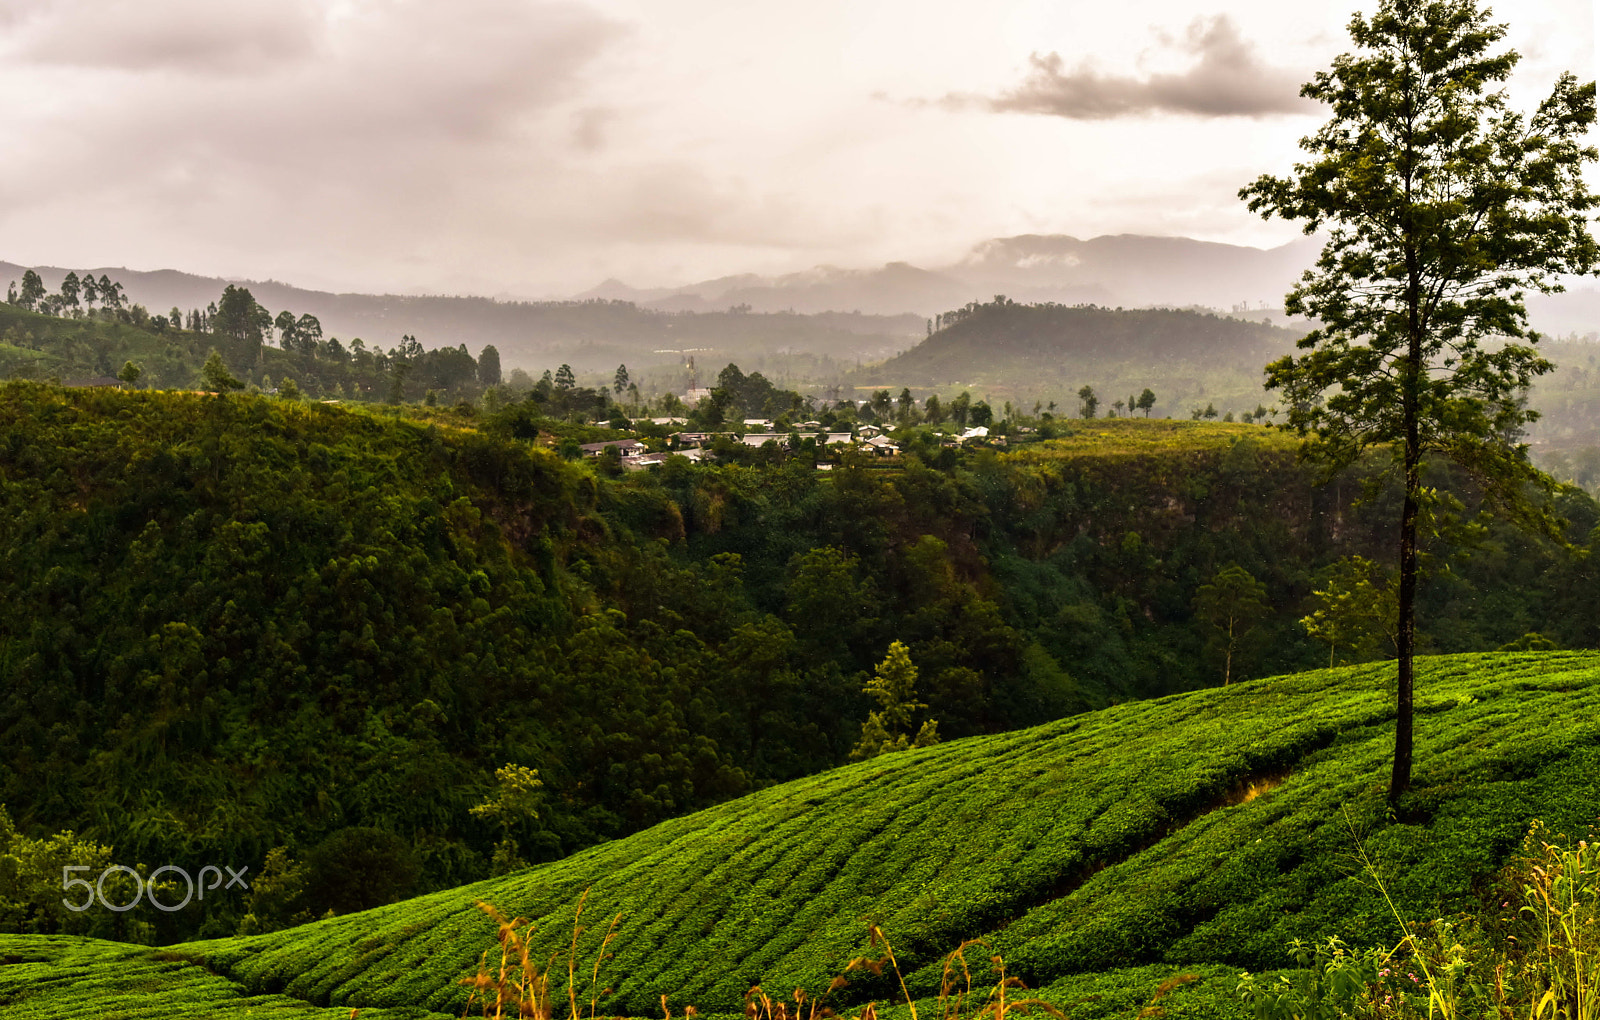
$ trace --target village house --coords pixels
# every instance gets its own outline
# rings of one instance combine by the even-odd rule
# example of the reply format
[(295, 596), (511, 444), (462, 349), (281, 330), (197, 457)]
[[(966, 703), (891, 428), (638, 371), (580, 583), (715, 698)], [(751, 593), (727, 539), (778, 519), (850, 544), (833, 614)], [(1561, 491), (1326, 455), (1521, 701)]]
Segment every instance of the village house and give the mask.
[[(767, 432), (750, 432), (739, 438), (741, 443), (748, 446), (759, 447), (769, 441), (774, 441), (782, 445), (788, 444), (791, 433)], [(825, 433), (824, 445), (838, 445), (852, 443), (854, 439), (851, 433)], [(798, 433), (802, 439), (815, 438), (819, 434), (800, 430)]]
[(640, 454), (622, 458), (622, 465), (625, 469), (636, 470), (663, 464), (669, 457), (681, 456), (692, 462), (702, 462), (704, 455), (704, 451), (696, 448), (678, 451), (672, 451)]
[(586, 444), (580, 444), (580, 449), (585, 457), (601, 457), (607, 448), (614, 447), (625, 457), (642, 453), (646, 450), (646, 444), (642, 441), (635, 438), (625, 440), (616, 440)]

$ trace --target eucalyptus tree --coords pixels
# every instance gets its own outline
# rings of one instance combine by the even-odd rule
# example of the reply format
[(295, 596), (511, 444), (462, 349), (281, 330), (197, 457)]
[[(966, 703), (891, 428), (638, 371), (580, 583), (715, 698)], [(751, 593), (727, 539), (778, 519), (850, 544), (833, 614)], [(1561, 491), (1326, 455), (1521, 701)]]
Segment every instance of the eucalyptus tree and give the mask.
[(61, 285), (60, 292), (63, 300), (64, 306), (76, 310), (80, 307), (79, 293), (81, 289), (79, 278), (75, 272), (69, 271)]
[(29, 310), (35, 310), (41, 301), (48, 293), (38, 273), (31, 269), (27, 269), (23, 275), (18, 304)]

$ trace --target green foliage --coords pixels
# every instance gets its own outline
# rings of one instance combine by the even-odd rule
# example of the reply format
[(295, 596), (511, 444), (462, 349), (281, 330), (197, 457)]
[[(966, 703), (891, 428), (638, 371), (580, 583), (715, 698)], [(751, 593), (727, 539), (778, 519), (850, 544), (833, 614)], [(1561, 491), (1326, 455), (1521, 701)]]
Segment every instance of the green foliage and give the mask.
[(1092, 419), (1096, 417), (1096, 411), (1100, 401), (1091, 386), (1086, 385), (1079, 389), (1077, 394), (1080, 402), (1080, 417), (1086, 419)]
[(247, 935), (275, 931), (314, 920), (305, 897), (307, 874), (305, 867), (291, 857), (286, 847), (275, 847), (266, 854), (264, 863), (251, 883), (247, 910), (239, 925), (239, 934)]
[[(550, 809), (520, 821), (515, 835), (528, 859), (546, 859), (743, 791), (751, 779), (737, 763), (746, 730), (724, 715), (744, 698), (725, 688), (721, 628), (752, 609), (735, 583), (722, 610), (686, 626), (677, 611), (697, 607), (699, 574), (670, 563), (652, 539), (630, 542), (621, 505), (598, 508), (593, 477), (545, 453), (471, 435), (302, 404), (14, 385), (0, 392), (2, 597), (33, 608), (0, 620), (0, 654), (9, 680), (0, 695), (0, 797), (31, 837), (71, 825), (90, 840), (116, 845), (126, 863), (259, 866), (274, 846), (301, 857), (339, 828), (383, 828), (417, 850), (425, 889), (484, 876), (503, 826), (470, 813), (506, 761), (528, 763), (551, 792)], [(634, 601), (647, 589), (662, 593), (634, 620), (571, 608)], [(803, 760), (806, 771), (843, 758), (844, 736)], [(833, 711), (840, 727), (860, 710), (848, 700)], [(206, 911), (239, 911), (244, 905), (220, 899)], [(192, 933), (201, 914), (172, 915)]]
[[(284, 995), (251, 995), (183, 952), (159, 951), (89, 939), (0, 936), (0, 1003), (8, 1020), (136, 1020), (350, 1020), (351, 1009), (319, 1006)], [(360, 1009), (361, 1020), (451, 1020), (442, 1014), (404, 1007)]]
[(537, 776), (537, 771), (524, 766), (509, 764), (496, 770), (495, 775), (497, 782), (495, 796), (469, 810), (474, 816), (490, 818), (508, 826), (518, 821), (538, 818), (537, 808), (538, 792), (543, 785)]
[(500, 355), (495, 345), (486, 345), (482, 350), (477, 361), (477, 371), (478, 381), (486, 388), (499, 386), (502, 381), (502, 372)]
[[(973, 304), (941, 317), (945, 326), (908, 351), (857, 374), (857, 384), (954, 388), (951, 379), (1030, 401), (1078, 393), (1087, 381), (1095, 392), (1130, 393), (1151, 390), (1150, 405), (1138, 405), (1149, 415), (1160, 391), (1166, 416), (1191, 402), (1211, 400), (1238, 409), (1253, 407), (1261, 399), (1260, 363), (1291, 347), (1300, 334), (1264, 324), (1199, 312), (1164, 309), (1111, 309), (1091, 305), (1027, 304), (1008, 300)], [(942, 391), (927, 421), (937, 422), (947, 395)], [(1080, 397), (1079, 418), (1086, 406)]]
[(1507, 78), (1518, 54), (1488, 52), (1505, 34), (1470, 0), (1425, 4), (1415, 0), (1391, 0), (1369, 20), (1357, 16), (1349, 27), (1360, 54), (1342, 56), (1303, 93), (1332, 107), (1333, 119), (1301, 145), (1316, 158), (1287, 179), (1265, 177), (1240, 192), (1254, 211), (1306, 221), (1306, 230), (1332, 229), (1318, 268), (1289, 295), (1288, 308), (1323, 323), (1298, 344), (1312, 353), (1283, 359), (1269, 368), (1269, 386), (1283, 387), (1291, 403), (1290, 424), (1316, 432), (1318, 455), (1346, 464), (1370, 446), (1391, 444), (1411, 459), (1428, 450), (1443, 451), (1485, 471), (1498, 485), (1514, 487), (1526, 477), (1502, 440), (1534, 417), (1516, 398), (1550, 366), (1527, 345), (1498, 340), (1538, 340), (1527, 328), (1521, 289), (1559, 290), (1558, 273), (1585, 273), (1600, 257), (1581, 215), (1596, 204), (1576, 170), (1597, 154), (1580, 145), (1584, 127), (1594, 119), (1594, 92), (1565, 74), (1530, 121), (1506, 109), (1504, 94), (1484, 89)]
[(1211, 581), (1197, 589), (1194, 599), (1196, 615), (1215, 632), (1215, 639), (1224, 647), (1223, 685), (1227, 685), (1231, 680), (1235, 655), (1246, 635), (1269, 611), (1265, 587), (1248, 571), (1236, 563), (1230, 563), (1215, 575)]
[(349, 913), (397, 902), (411, 894), (420, 875), (420, 864), (411, 844), (390, 831), (373, 827), (350, 827), (335, 831), (308, 852), (306, 863), (305, 891), (309, 902), (334, 913)]
[(201, 370), (201, 377), (206, 387), (211, 391), (220, 393), (243, 388), (244, 383), (232, 374), (224, 362), (219, 352), (211, 350)]
[(1558, 648), (1555, 642), (1544, 635), (1537, 632), (1528, 632), (1519, 638), (1506, 643), (1499, 647), (1496, 651), (1539, 651), (1554, 650)]
[[(50, 297), (36, 314), (13, 304), (0, 306), (0, 377), (70, 379), (117, 373), (116, 366), (131, 361), (141, 369), (140, 382), (158, 388), (193, 388), (209, 350), (216, 349), (243, 383), (272, 387), (269, 380), (290, 375), (307, 395), (320, 398), (381, 399), (392, 391), (397, 363), (407, 379), (457, 400), (475, 397), (490, 384), (479, 381), (480, 367), (463, 346), (426, 349), (409, 336), (388, 352), (357, 339), (346, 343), (325, 335), (316, 316), (285, 311), (270, 321), (244, 288), (232, 287), (223, 296), (228, 316), (214, 304), (210, 310), (150, 317), (143, 307), (121, 308), (121, 301), (83, 314), (63, 298)], [(278, 329), (281, 348), (264, 344), (274, 328)], [(487, 364), (497, 364), (497, 353), (486, 347)], [(101, 291), (97, 282), (91, 295), (98, 301)]]
[(82, 933), (89, 931), (93, 922), (104, 918), (70, 910), (63, 903), (63, 869), (68, 866), (83, 866), (86, 874), (96, 876), (114, 862), (111, 849), (66, 831), (41, 839), (31, 839), (17, 830), (4, 806), (0, 803), (0, 932), (37, 934)]
[[(874, 703), (861, 689), (891, 641), (902, 641), (919, 675), (915, 694), (946, 739), (1002, 732), (1106, 704), (1215, 684), (1192, 599), (1223, 563), (1236, 562), (1261, 581), (1274, 612), (1257, 626), (1256, 672), (1293, 670), (1326, 660), (1298, 624), (1316, 569), (1352, 552), (1373, 556), (1386, 489), (1368, 511), (1348, 508), (1357, 473), (1322, 486), (1294, 462), (1293, 441), (1273, 430), (1207, 423), (1095, 419), (1068, 437), (1007, 453), (933, 449), (890, 468), (848, 458), (828, 474), (788, 458), (766, 465), (669, 463), (611, 480), (544, 447), (618, 437), (606, 431), (552, 421), (526, 399), (481, 418), (445, 407), (378, 416), (315, 404), (15, 385), (0, 391), (0, 597), (29, 611), (0, 617), (0, 796), (31, 839), (69, 827), (139, 863), (262, 865), (276, 847), (297, 862), (338, 829), (368, 827), (395, 834), (417, 853), (420, 890), (438, 889), (562, 856), (769, 784), (815, 773), (846, 760)], [(1489, 531), (1478, 554), (1437, 575), (1423, 591), (1438, 620), (1434, 648), (1482, 651), (1538, 630), (1567, 648), (1600, 642), (1593, 559), (1569, 559), (1514, 533)], [(510, 826), (470, 810), (492, 798), (506, 762), (539, 772), (539, 809)], [(173, 916), (152, 936), (167, 940), (237, 928), (250, 905), (234, 897)], [(1600, 514), (1576, 493), (1565, 505), (1583, 542)], [(329, 909), (308, 901), (263, 926)]]
[[(268, 311), (258, 304), (249, 290), (229, 284), (225, 288), (217, 304), (217, 311), (211, 322), (211, 330), (222, 343), (228, 360), (237, 365), (253, 365), (259, 358), (266, 333), (273, 327), (273, 320)], [(212, 384), (212, 376), (208, 373), (205, 377), (214, 390), (223, 388)]]
[(914, 700), (917, 671), (909, 656), (909, 651), (903, 643), (896, 641), (889, 646), (887, 657), (875, 668), (874, 674), (867, 682), (865, 690), (880, 706), (879, 718), (891, 732), (902, 732), (908, 730), (916, 713), (927, 706)]
[(34, 270), (30, 269), (24, 272), (21, 289), (16, 303), (22, 307), (31, 310), (35, 309), (41, 299), (45, 297), (46, 290), (38, 274)]
[[(1592, 1020), (1600, 1011), (1600, 850), (1584, 840), (1575, 847), (1549, 842), (1542, 824), (1535, 822), (1518, 856), (1502, 872), (1479, 914), (1412, 924), (1396, 916), (1402, 935), (1397, 945), (1354, 950), (1336, 935), (1316, 944), (1291, 943), (1299, 970), (1267, 982), (1247, 973), (1241, 976), (1239, 992), (1259, 1020), (1318, 1017), (1407, 1018), (1510, 1016), (1548, 1017), (1552, 1020)], [(1362, 851), (1368, 874), (1382, 890), (1382, 877)]]
[(876, 666), (872, 677), (868, 678), (864, 691), (878, 703), (880, 710), (871, 712), (862, 727), (861, 738), (851, 753), (850, 760), (861, 760), (912, 747), (927, 747), (939, 742), (936, 719), (927, 719), (912, 733), (915, 716), (929, 706), (915, 700), (918, 674), (905, 645), (899, 641), (891, 642), (886, 658)]
[[(1337, 561), (1324, 571), (1322, 586), (1313, 588), (1312, 594), (1315, 610), (1300, 622), (1310, 636), (1329, 645), (1329, 665), (1348, 664), (1385, 657), (1394, 649), (1395, 627), (1398, 616), (1397, 590), (1391, 580), (1385, 577), (1377, 564), (1361, 556), (1352, 556)], [(1498, 650), (1527, 650), (1502, 647)]]

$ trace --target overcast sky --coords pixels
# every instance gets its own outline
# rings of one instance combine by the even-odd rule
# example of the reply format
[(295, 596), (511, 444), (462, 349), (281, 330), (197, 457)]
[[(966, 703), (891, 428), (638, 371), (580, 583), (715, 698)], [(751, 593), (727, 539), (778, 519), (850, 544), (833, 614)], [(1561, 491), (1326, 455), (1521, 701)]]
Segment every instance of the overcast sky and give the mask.
[[(0, 0), (0, 259), (26, 264), (167, 268), (328, 288), (541, 297), (574, 293), (613, 275), (637, 286), (675, 284), (732, 272), (789, 272), (819, 265), (948, 264), (981, 239), (1023, 233), (1152, 233), (1267, 246), (1293, 238), (1294, 227), (1251, 218), (1234, 194), (1258, 173), (1286, 171), (1321, 114), (1297, 95), (1299, 85), (1347, 46), (1348, 3), (1223, 0), (1206, 7), (1187, 0), (360, 0)], [(1527, 106), (1566, 68), (1593, 79), (1594, 12), (1589, 0), (1521, 0), (1493, 5), (1523, 58), (1513, 93)]]

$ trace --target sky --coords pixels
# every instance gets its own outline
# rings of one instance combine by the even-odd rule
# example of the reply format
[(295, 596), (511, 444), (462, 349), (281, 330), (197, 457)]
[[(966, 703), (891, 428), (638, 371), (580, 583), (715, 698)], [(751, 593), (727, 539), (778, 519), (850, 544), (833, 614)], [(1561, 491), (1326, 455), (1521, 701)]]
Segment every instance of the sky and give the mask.
[[(1297, 237), (1295, 225), (1252, 217), (1235, 194), (1259, 174), (1287, 172), (1324, 115), (1297, 88), (1348, 46), (1349, 2), (1258, 0), (784, 0), (0, 0), (0, 259), (31, 266), (160, 268), (337, 290), (557, 297), (617, 278), (636, 286), (671, 286), (733, 273), (779, 274), (819, 266), (950, 265), (984, 239), (1027, 233), (1176, 235), (1268, 247)], [(1596, 13), (1589, 0), (1519, 0), (1491, 5), (1523, 59), (1511, 87), (1513, 102), (1530, 109), (1563, 69), (1593, 80)]]

